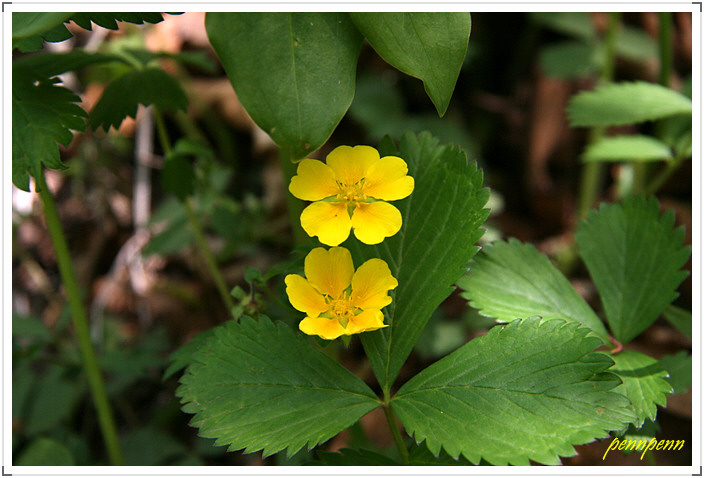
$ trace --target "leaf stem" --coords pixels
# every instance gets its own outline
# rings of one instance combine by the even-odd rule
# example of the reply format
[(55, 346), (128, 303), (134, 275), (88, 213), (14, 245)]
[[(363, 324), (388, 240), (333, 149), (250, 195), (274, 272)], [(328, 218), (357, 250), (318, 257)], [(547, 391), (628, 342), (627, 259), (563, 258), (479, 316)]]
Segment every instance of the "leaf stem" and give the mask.
[(660, 62), (659, 83), (664, 86), (669, 87), (670, 79), (672, 72), (672, 12), (659, 12), (659, 46)]
[(395, 444), (399, 452), (403, 465), (409, 465), (409, 458), (408, 451), (403, 441), (396, 417), (391, 404), (387, 400), (382, 406), (390, 429), (392, 433)]
[[(582, 170), (578, 211), (580, 217), (585, 217), (595, 202), (603, 183), (603, 179), (605, 172), (603, 163), (597, 161), (585, 163)], [(605, 45), (605, 57), (600, 80), (603, 82), (612, 82), (614, 77), (615, 55), (615, 49), (617, 30), (620, 20), (620, 13), (611, 11), (604, 39)], [(599, 140), (603, 135), (605, 131), (603, 127), (596, 127), (592, 129), (589, 139), (589, 143), (591, 144)]]
[(43, 207), (44, 215), (49, 233), (54, 247), (58, 266), (67, 297), (84, 369), (87, 377), (110, 463), (115, 466), (120, 466), (124, 464), (123, 456), (111, 407), (107, 397), (103, 380), (93, 345), (91, 341), (88, 322), (71, 258), (53, 197), (46, 183), (42, 169), (38, 179), (39, 185), (39, 192)]
[(685, 156), (680, 154), (675, 157), (667, 166), (666, 168), (659, 173), (656, 177), (652, 179), (650, 183), (645, 189), (645, 193), (648, 195), (652, 195), (656, 193), (667, 181), (674, 172), (678, 169), (680, 165), (684, 160)]
[[(234, 302), (228, 290), (223, 277), (219, 270), (214, 256), (207, 243), (200, 220), (191, 203), (190, 198), (182, 200), (190, 225), (194, 232), (197, 246), (205, 262), (207, 268), (214, 282), (223, 303), (226, 307), (229, 315), (234, 307)], [(171, 145), (162, 115), (158, 108), (154, 105), (152, 105), (155, 122), (162, 148), (167, 156), (172, 150)]]

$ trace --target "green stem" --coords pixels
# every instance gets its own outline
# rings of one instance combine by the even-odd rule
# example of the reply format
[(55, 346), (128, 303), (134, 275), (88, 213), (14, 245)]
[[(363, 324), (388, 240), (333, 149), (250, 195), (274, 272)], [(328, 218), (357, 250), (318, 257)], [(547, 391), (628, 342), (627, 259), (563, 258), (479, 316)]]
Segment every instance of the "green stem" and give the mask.
[(282, 148), (280, 151), (280, 161), (283, 173), (285, 186), (287, 190), (286, 194), (289, 217), (293, 233), (295, 247), (310, 243), (310, 238), (302, 228), (300, 221), (300, 216), (305, 206), (304, 202), (294, 197), (288, 190), (291, 179), (296, 174), (297, 166), (292, 160), (293, 158)]
[(652, 195), (656, 193), (667, 181), (671, 176), (679, 167), (685, 158), (683, 155), (678, 155), (671, 161), (665, 169), (661, 171), (659, 175), (654, 178), (645, 189), (645, 194)]
[(123, 465), (124, 461), (111, 406), (108, 400), (94, 348), (91, 342), (87, 317), (80, 293), (78, 284), (65, 237), (62, 229), (54, 200), (48, 188), (42, 171), (37, 179), (39, 184), (39, 193), (42, 201), (44, 214), (47, 226), (55, 251), (58, 266), (67, 297), (75, 331), (77, 337), (83, 365), (89, 384), (109, 458), (110, 464), (118, 466)]
[[(197, 246), (206, 264), (206, 266), (214, 281), (219, 294), (229, 314), (234, 306), (234, 302), (228, 290), (223, 277), (218, 268), (216, 260), (209, 247), (198, 217), (188, 197), (187, 198), (181, 203), (183, 203), (190, 225), (194, 232)], [(153, 105), (152, 107), (157, 130), (164, 153), (169, 154), (172, 150), (171, 145), (162, 115), (158, 108)]]
[[(582, 169), (578, 211), (580, 217), (585, 217), (595, 202), (601, 190), (605, 173), (604, 164), (600, 162), (589, 162), (584, 165)], [(613, 81), (614, 76), (615, 58), (615, 51), (616, 37), (620, 20), (620, 13), (611, 11), (604, 39), (605, 45), (605, 57), (600, 80), (605, 83)], [(589, 140), (590, 144), (599, 140), (604, 134), (604, 127), (595, 127), (591, 132)]]
[(673, 58), (672, 55), (672, 12), (659, 12), (659, 46), (660, 62), (659, 83), (664, 86), (669, 86), (672, 69)]
[(403, 464), (408, 466), (409, 460), (408, 451), (403, 441), (393, 408), (390, 403), (386, 402), (382, 406), (396, 446), (399, 452)]

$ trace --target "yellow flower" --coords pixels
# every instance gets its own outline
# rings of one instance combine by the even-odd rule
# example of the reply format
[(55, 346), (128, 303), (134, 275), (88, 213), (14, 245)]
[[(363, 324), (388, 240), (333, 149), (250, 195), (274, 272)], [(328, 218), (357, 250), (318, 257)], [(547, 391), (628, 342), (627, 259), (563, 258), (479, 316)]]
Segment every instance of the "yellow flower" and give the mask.
[(338, 146), (327, 157), (327, 164), (313, 159), (305, 159), (298, 164), (297, 175), (290, 181), (289, 190), (297, 198), (313, 202), (301, 213), (301, 226), (311, 236), (318, 236), (320, 241), (326, 245), (337, 246), (347, 239), (352, 229), (359, 240), (367, 244), (377, 244), (398, 232), (402, 223), (401, 214), (397, 208), (386, 202), (402, 199), (411, 194), (414, 188), (414, 179), (407, 175), (408, 167), (403, 159), (393, 156), (380, 157), (377, 150), (369, 146)]
[(386, 262), (380, 259), (369, 259), (355, 271), (350, 251), (342, 247), (334, 247), (329, 250), (320, 247), (312, 250), (305, 259), (304, 268), (305, 278), (297, 274), (288, 274), (285, 279), (287, 293), (292, 306), (307, 315), (299, 324), (300, 330), (309, 335), (316, 335), (328, 340), (333, 340), (342, 335), (351, 335), (386, 327), (381, 309), (391, 303), (392, 299), (388, 295), (388, 291), (395, 288), (398, 284), (397, 280), (393, 277)]

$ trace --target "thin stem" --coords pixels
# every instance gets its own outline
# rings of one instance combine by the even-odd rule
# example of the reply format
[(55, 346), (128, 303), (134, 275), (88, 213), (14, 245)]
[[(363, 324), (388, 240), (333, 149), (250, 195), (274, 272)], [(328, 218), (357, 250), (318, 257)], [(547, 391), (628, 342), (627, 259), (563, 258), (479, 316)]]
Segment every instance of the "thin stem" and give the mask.
[[(585, 217), (593, 205), (597, 198), (602, 187), (603, 180), (605, 173), (604, 164), (600, 162), (589, 162), (583, 165), (581, 180), (578, 211), (580, 217)], [(600, 79), (603, 82), (611, 82), (614, 77), (615, 55), (615, 49), (617, 30), (620, 20), (620, 13), (612, 11), (609, 15), (609, 19), (604, 39), (605, 43), (605, 57)], [(604, 127), (596, 127), (592, 129), (589, 140), (590, 144), (599, 140), (604, 134)]]
[(672, 53), (672, 12), (659, 12), (659, 46), (660, 62), (659, 83), (664, 86), (669, 86), (672, 69), (673, 58)]
[[(287, 192), (286, 196), (289, 216), (290, 221), (293, 232), (295, 246), (303, 245), (310, 242), (310, 238), (302, 228), (300, 221), (300, 216), (305, 206), (304, 202), (296, 198), (291, 194)], [(292, 160), (293, 158), (282, 148), (280, 151), (280, 161), (283, 173), (285, 185), (287, 189), (292, 177), (296, 174), (297, 167)]]
[[(219, 294), (229, 313), (231, 313), (234, 306), (234, 302), (228, 290), (223, 277), (218, 268), (216, 260), (209, 247), (198, 217), (190, 201), (190, 198), (186, 198), (183, 203), (190, 225), (194, 232), (197, 246), (206, 264), (206, 266), (214, 281)], [(152, 106), (158, 134), (164, 153), (169, 154), (172, 149), (171, 145), (162, 115), (158, 108)]]
[(679, 167), (685, 158), (683, 155), (678, 155), (671, 161), (665, 169), (661, 171), (659, 175), (655, 177), (645, 189), (645, 193), (649, 195), (655, 194), (667, 181), (671, 176)]
[(72, 319), (80, 350), (83, 365), (89, 384), (110, 463), (116, 466), (124, 465), (124, 461), (112, 410), (105, 389), (103, 380), (93, 345), (91, 341), (87, 317), (81, 297), (77, 280), (54, 200), (48, 188), (42, 171), (37, 179), (39, 183), (39, 193), (42, 201), (44, 214), (47, 226), (55, 251), (58, 266), (67, 297)]
[(408, 466), (409, 460), (408, 451), (402, 439), (400, 429), (399, 429), (395, 414), (390, 403), (387, 402), (382, 405), (388, 424), (393, 436), (395, 444), (399, 452), (403, 464)]

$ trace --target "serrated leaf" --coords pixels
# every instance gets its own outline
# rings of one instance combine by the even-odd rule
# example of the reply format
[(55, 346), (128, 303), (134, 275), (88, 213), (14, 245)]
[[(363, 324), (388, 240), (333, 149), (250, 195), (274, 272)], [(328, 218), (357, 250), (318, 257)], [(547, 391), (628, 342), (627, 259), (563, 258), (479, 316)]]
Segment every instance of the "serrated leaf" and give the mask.
[(31, 442), (14, 463), (17, 466), (71, 466), (75, 465), (75, 461), (69, 449), (60, 442), (50, 438), (40, 437)]
[(387, 62), (401, 71), (422, 81), (426, 91), (441, 117), (445, 114), (457, 81), (467, 49), (471, 28), (471, 17), (469, 13), (451, 12), (416, 12), (412, 13), (392, 12), (378, 12), (368, 13), (357, 12), (349, 14), (356, 26), (379, 55)]
[(191, 338), (190, 341), (182, 345), (169, 356), (169, 365), (165, 371), (162, 379), (165, 380), (179, 371), (185, 368), (193, 362), (192, 355), (199, 350), (214, 333), (214, 329), (208, 329)]
[(59, 25), (71, 17), (72, 13), (60, 12), (12, 12), (12, 36), (13, 44), (18, 40), (41, 34), (52, 29)]
[(692, 339), (692, 313), (683, 309), (670, 304), (663, 312), (663, 315), (668, 322), (690, 339)]
[(627, 343), (652, 324), (668, 305), (678, 296), (676, 289), (689, 273), (680, 269), (689, 258), (690, 248), (682, 246), (685, 232), (683, 227), (674, 229), (674, 213), (670, 210), (660, 216), (658, 201), (654, 198), (646, 199), (642, 196), (627, 198), (623, 204), (602, 204), (598, 211), (593, 209), (584, 221), (580, 222), (576, 235), (579, 253), (588, 269), (599, 293), (606, 317), (614, 337), (622, 343)]
[(104, 12), (81, 12), (73, 15), (70, 19), (83, 28), (88, 30), (92, 30), (92, 26), (91, 22), (108, 29), (114, 30), (118, 29), (117, 22), (126, 22), (136, 24), (141, 24), (148, 23), (155, 24), (163, 21), (162, 13), (156, 12), (148, 12), (144, 13), (134, 12), (124, 12), (120, 13)]
[(441, 449), (438, 456), (434, 456), (427, 447), (424, 442), (412, 447), (409, 453), (409, 466), (470, 466), (474, 465), (461, 455), (458, 459), (454, 459), (442, 450)]
[(676, 115), (692, 115), (692, 103), (690, 99), (676, 91), (657, 84), (644, 82), (624, 82), (604, 85), (592, 91), (584, 91), (579, 93), (571, 98), (567, 109), (569, 122), (571, 127), (589, 126), (616, 126), (656, 120)]
[(686, 351), (681, 351), (677, 353), (663, 356), (658, 362), (663, 369), (670, 375), (666, 379), (668, 383), (673, 387), (673, 394), (686, 393), (692, 385), (692, 356)]
[(647, 162), (650, 161), (667, 161), (673, 158), (672, 151), (668, 145), (652, 137), (640, 135), (621, 135), (617, 136), (604, 137), (593, 143), (588, 146), (583, 156), (584, 161), (612, 162), (627, 161)]
[(12, 176), (14, 185), (25, 191), (29, 191), (29, 175), (38, 178), (43, 166), (55, 169), (66, 169), (65, 165), (61, 162), (57, 143), (68, 145), (73, 138), (72, 130), (84, 131), (86, 112), (76, 104), (80, 99), (69, 90), (55, 85), (53, 80), (45, 80), (40, 82), (32, 81), (23, 69), (13, 69), (12, 102)]
[(436, 455), (442, 447), (451, 457), (465, 456), (471, 463), (478, 463), (482, 458), (494, 465), (528, 465), (530, 460), (546, 464), (559, 464), (559, 457), (575, 455), (573, 445), (584, 444), (607, 436), (609, 431), (623, 428), (634, 418), (627, 399), (613, 390), (619, 383), (618, 377), (605, 371), (614, 364), (606, 354), (591, 351), (601, 343), (597, 338), (588, 336), (589, 330), (569, 321), (530, 319), (516, 320), (505, 327), (494, 327), (482, 338), (476, 339), (422, 371), (401, 388), (391, 403), (408, 432), (419, 442), (425, 440), (430, 451)]
[(338, 363), (313, 346), (307, 338), (297, 335), (286, 325), (273, 323), (263, 316), (258, 322), (244, 316), (240, 322), (229, 322), (215, 329), (214, 333), (193, 356), (193, 363), (187, 368), (176, 394), (182, 398), (185, 413), (195, 413), (190, 425), (200, 428), (199, 435), (206, 438), (217, 438), (215, 445), (229, 445), (230, 450), (244, 449), (246, 453), (262, 450), (265, 456), (286, 449), (289, 457), (306, 445), (310, 448), (327, 440), (351, 425), (367, 413), (381, 404), (367, 385)]
[(672, 386), (664, 379), (668, 373), (659, 365), (657, 360), (647, 355), (631, 350), (625, 350), (611, 356), (615, 363), (613, 367), (609, 370), (620, 377), (623, 383), (617, 387), (614, 391), (622, 394), (632, 402), (635, 418), (632, 423), (637, 427), (641, 427), (646, 419), (655, 420), (657, 416), (657, 405), (665, 406), (667, 400), (666, 396), (672, 392)]
[(206, 16), (206, 27), (209, 38), (242, 104), (255, 122), (295, 159), (302, 158), (321, 146), (329, 137), (351, 104), (354, 95), (356, 66), (362, 39), (347, 15), (340, 13), (235, 13), (209, 12)]
[(187, 105), (187, 98), (180, 84), (176, 80), (161, 69), (153, 68), (145, 68), (131, 71), (119, 77), (107, 86), (98, 102), (90, 113), (90, 123), (93, 128), (103, 127), (107, 131), (111, 126), (118, 128), (126, 117), (136, 117), (137, 109), (139, 104), (146, 106), (154, 104), (162, 111), (170, 111), (185, 110)]
[(570, 40), (550, 45), (541, 49), (539, 59), (541, 67), (547, 76), (558, 78), (576, 78), (589, 75), (598, 70), (601, 59), (599, 55), (599, 49), (594, 45), (580, 41), (574, 41)]
[[(479, 228), (488, 216), (488, 210), (484, 209), (489, 193), (482, 183), (484, 177), (474, 161), (468, 162), (464, 153), (457, 146), (439, 145), (437, 139), (426, 132), (417, 135), (407, 132), (401, 139), (397, 155), (404, 159), (415, 182), (415, 188), (410, 197), (393, 203), (401, 212), (403, 219), (401, 230), (395, 235), (374, 246), (363, 245), (352, 237), (344, 245), (354, 253), (356, 265), (375, 257), (385, 260), (399, 285), (391, 294), (394, 302), (384, 309), (386, 328), (360, 336), (381, 388), (391, 386), (434, 310), (453, 290), (452, 284), (463, 274), (465, 266), (478, 249), (475, 244), (483, 232)], [(393, 154), (382, 149), (381, 155)]]
[(510, 322), (517, 318), (539, 316), (546, 319), (555, 318), (564, 319), (588, 327), (604, 342), (609, 342), (609, 335), (603, 323), (586, 302), (575, 290), (561, 272), (557, 270), (547, 257), (539, 252), (530, 244), (523, 244), (512, 238), (508, 242), (498, 241), (484, 247), (480, 253), (470, 262), (469, 273), (456, 283), (465, 291), (462, 296), (470, 301), (470, 305), (480, 311), (482, 315), (493, 317), (501, 321)]
[(316, 466), (400, 466), (400, 464), (385, 456), (375, 452), (362, 449), (356, 450), (354, 449), (344, 448), (336, 452), (316, 451), (319, 461), (314, 461), (306, 464)]

